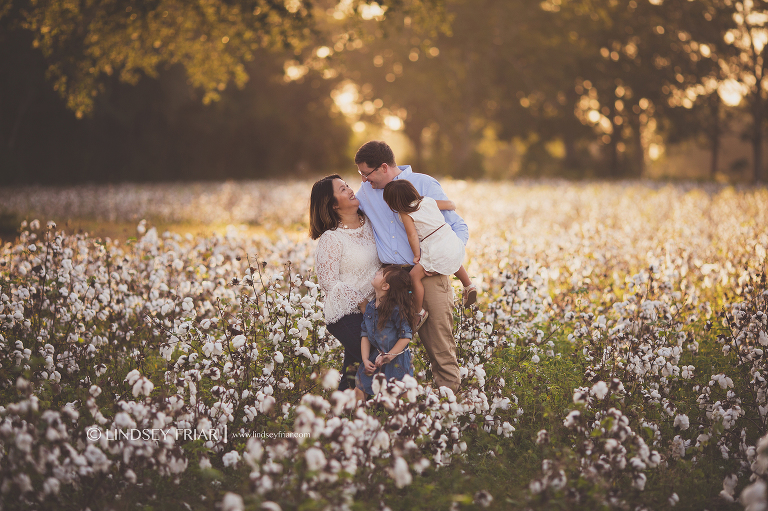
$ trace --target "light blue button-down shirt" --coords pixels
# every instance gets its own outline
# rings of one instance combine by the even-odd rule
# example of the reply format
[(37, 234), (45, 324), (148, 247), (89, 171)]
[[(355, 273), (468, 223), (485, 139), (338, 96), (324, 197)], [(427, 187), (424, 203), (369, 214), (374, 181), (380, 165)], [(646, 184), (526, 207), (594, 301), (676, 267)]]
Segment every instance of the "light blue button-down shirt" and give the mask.
[[(356, 195), (360, 202), (360, 207), (372, 223), (374, 230), (377, 250), (380, 261), (385, 264), (413, 264), (414, 255), (411, 249), (404, 226), (398, 214), (390, 209), (383, 199), (383, 189), (372, 189), (370, 182), (363, 182)], [(414, 173), (410, 166), (397, 166), (402, 172), (393, 179), (405, 179), (411, 182), (419, 193), (423, 196), (430, 197), (436, 200), (449, 200), (437, 180), (426, 174)], [(454, 211), (441, 211), (446, 222), (466, 246), (468, 239), (468, 227), (462, 218)]]

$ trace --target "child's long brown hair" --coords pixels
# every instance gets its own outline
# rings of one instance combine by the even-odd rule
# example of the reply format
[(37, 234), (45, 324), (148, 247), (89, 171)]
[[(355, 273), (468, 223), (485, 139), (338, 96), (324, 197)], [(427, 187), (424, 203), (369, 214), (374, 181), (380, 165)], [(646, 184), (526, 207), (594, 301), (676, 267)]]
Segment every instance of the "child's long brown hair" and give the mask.
[(382, 269), (385, 282), (389, 285), (389, 289), (377, 308), (379, 316), (377, 327), (380, 330), (384, 328), (387, 320), (391, 317), (395, 307), (399, 307), (399, 316), (408, 323), (412, 329), (415, 324), (416, 312), (414, 308), (413, 301), (411, 278), (409, 273), (403, 269), (396, 266), (387, 266)]
[(383, 198), (386, 204), (394, 211), (400, 213), (412, 213), (418, 210), (420, 203), (423, 198), (418, 192), (412, 183), (404, 179), (401, 179), (392, 181), (386, 185), (383, 191)]

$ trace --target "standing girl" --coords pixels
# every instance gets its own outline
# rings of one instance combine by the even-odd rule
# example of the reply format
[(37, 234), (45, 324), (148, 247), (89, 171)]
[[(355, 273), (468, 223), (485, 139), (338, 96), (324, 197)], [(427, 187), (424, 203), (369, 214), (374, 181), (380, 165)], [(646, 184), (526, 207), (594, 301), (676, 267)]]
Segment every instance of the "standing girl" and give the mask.
[(393, 211), (398, 212), (405, 228), (414, 257), (414, 266), (410, 273), (412, 281), (415, 307), (418, 312), (419, 320), (414, 332), (424, 323), (429, 313), (423, 309), (424, 288), (421, 281), (429, 273), (438, 273), (444, 275), (454, 274), (463, 283), (463, 306), (467, 307), (476, 302), (477, 290), (462, 264), (465, 254), (464, 244), (446, 223), (440, 209), (455, 209), (450, 201), (436, 201), (429, 197), (421, 196), (413, 185), (405, 179), (398, 179), (386, 184), (383, 193), (383, 199)]
[(413, 376), (412, 358), (408, 345), (413, 336), (411, 326), (416, 318), (411, 291), (411, 279), (409, 273), (396, 266), (386, 266), (375, 273), (372, 283), (376, 299), (368, 303), (363, 318), (361, 333), (361, 349), (363, 364), (359, 365), (356, 381), (356, 396), (363, 400), (364, 394), (373, 395), (372, 382), (375, 373), (382, 371), (387, 380), (395, 378), (401, 381), (406, 374)]

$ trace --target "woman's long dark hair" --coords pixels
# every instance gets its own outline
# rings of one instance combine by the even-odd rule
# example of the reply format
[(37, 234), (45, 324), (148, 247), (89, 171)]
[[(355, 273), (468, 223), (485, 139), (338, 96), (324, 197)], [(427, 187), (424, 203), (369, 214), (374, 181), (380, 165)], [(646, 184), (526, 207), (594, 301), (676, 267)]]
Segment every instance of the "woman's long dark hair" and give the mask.
[(404, 179), (390, 181), (384, 188), (383, 195), (384, 202), (394, 211), (400, 213), (412, 213), (418, 210), (420, 203), (423, 198), (409, 181)]
[(416, 313), (413, 302), (412, 287), (410, 274), (402, 268), (395, 266), (387, 266), (382, 269), (385, 282), (389, 285), (389, 289), (377, 308), (379, 317), (377, 328), (380, 330), (384, 328), (387, 320), (391, 317), (395, 307), (399, 307), (399, 314), (402, 319), (408, 323), (411, 328), (416, 324)]
[[(338, 204), (334, 194), (333, 180), (338, 179), (343, 180), (339, 175), (336, 174), (325, 177), (315, 182), (312, 188), (310, 199), (310, 237), (314, 240), (319, 238), (322, 234), (328, 230), (333, 230), (337, 228), (341, 220), (340, 214), (333, 208)], [(358, 208), (357, 214), (363, 216), (362, 210)]]
[(310, 237), (314, 240), (318, 238), (326, 231), (337, 227), (341, 219), (338, 213), (334, 208), (337, 203), (334, 195), (333, 182), (334, 179), (341, 179), (340, 175), (334, 174), (325, 177), (315, 182), (312, 188), (310, 199), (310, 216), (309, 220), (310, 226)]

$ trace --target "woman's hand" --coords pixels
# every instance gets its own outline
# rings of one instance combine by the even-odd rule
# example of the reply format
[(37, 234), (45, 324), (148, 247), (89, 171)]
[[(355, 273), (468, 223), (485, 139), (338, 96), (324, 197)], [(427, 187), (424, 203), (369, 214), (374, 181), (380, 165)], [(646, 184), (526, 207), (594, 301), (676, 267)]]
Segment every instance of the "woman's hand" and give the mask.
[(367, 308), (368, 300), (366, 299), (364, 300), (358, 304), (360, 310), (362, 314), (365, 314), (366, 308)]
[[(372, 363), (369, 359), (364, 360), (364, 371), (366, 375), (371, 376), (373, 375), (376, 370), (376, 364), (375, 366), (373, 362)], [(380, 354), (379, 357), (381, 356)]]

